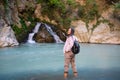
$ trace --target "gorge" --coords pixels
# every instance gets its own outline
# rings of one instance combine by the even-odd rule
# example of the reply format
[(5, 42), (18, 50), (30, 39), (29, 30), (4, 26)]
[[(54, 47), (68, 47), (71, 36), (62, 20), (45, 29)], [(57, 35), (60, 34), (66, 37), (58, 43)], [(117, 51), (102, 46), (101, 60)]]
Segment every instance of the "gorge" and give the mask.
[[(34, 37), (29, 41), (28, 39), (28, 42), (36, 43), (34, 42), (43, 43), (54, 43), (54, 42), (58, 43), (63, 41), (64, 42), (66, 38), (66, 32), (69, 27), (72, 26), (75, 28), (75, 36), (77, 36), (79, 40), (79, 42), (86, 43), (101, 43), (116, 44), (120, 44), (120, 16), (120, 1), (118, 0), (59, 0), (47, 0), (49, 1), (41, 0), (2, 0), (4, 1), (0, 1), (0, 13), (1, 11), (0, 18), (0, 47), (14, 46), (19, 44), (20, 43), (26, 42), (30, 32), (31, 34), (29, 35)], [(37, 33), (33, 31), (37, 23), (38, 22), (44, 23), (43, 27), (42, 28), (41, 26)], [(7, 29), (8, 27), (12, 29), (14, 31), (12, 31), (5, 33), (5, 28)], [(13, 37), (7, 36), (8, 35), (13, 35)], [(2, 36), (6, 36), (6, 38), (4, 37)], [(39, 30), (41, 30), (43, 31), (39, 31)]]

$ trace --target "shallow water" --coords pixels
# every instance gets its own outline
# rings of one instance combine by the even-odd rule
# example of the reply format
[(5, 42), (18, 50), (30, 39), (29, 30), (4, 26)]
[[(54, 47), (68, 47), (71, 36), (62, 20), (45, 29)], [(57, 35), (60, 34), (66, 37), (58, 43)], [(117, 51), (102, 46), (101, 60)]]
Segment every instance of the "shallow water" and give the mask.
[[(64, 80), (63, 76), (64, 64), (64, 58), (62, 48), (63, 48), (63, 44), (46, 44), (42, 43), (44, 44), (22, 44), (19, 46), (11, 48), (1, 48), (0, 51), (0, 80)], [(76, 56), (76, 63), (79, 75), (78, 78), (74, 78), (72, 74), (72, 70), (70, 69), (69, 73), (69, 77), (68, 80), (120, 80), (120, 45), (111, 45), (93, 44), (81, 44), (81, 50), (79, 54), (77, 55)]]

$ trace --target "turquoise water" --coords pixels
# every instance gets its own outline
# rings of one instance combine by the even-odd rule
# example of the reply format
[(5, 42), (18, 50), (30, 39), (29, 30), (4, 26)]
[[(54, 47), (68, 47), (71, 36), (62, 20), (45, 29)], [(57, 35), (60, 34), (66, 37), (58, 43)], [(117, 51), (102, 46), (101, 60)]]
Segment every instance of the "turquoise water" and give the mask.
[[(62, 49), (63, 49), (63, 44), (39, 44), (35, 43), (37, 44), (21, 44), (20, 46), (9, 48), (1, 48), (0, 51), (0, 80), (64, 80), (63, 76), (64, 64), (64, 57)], [(99, 44), (81, 44), (81, 52), (77, 55), (76, 56), (76, 63), (79, 75), (78, 78), (74, 78), (72, 74), (72, 70), (70, 68), (68, 80), (120, 80), (120, 45), (111, 45), (103, 44), (105, 45)]]

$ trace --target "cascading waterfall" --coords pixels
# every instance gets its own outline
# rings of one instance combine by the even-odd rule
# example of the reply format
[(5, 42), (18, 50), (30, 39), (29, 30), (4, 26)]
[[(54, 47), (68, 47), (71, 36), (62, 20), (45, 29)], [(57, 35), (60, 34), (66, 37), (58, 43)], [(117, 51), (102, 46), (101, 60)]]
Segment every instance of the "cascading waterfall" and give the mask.
[(38, 32), (39, 28), (41, 25), (41, 23), (37, 23), (32, 33), (29, 33), (28, 41), (26, 42), (31, 43), (37, 43), (33, 40), (33, 36), (36, 35), (34, 34)]
[(57, 42), (55, 43), (63, 43), (63, 42), (55, 32), (53, 32), (53, 31), (49, 25), (45, 24), (45, 28), (46, 27), (48, 32), (53, 36), (55, 41)]
[[(41, 25), (42, 24), (38, 22), (35, 27), (32, 33), (29, 33), (28, 41), (26, 42), (31, 43), (37, 43), (33, 40), (33, 36), (36, 34), (34, 33), (37, 33)], [(57, 42), (55, 43), (63, 43), (63, 42), (55, 32), (53, 32), (53, 31), (49, 25), (45, 24), (44, 24), (48, 32), (53, 36), (55, 41)]]

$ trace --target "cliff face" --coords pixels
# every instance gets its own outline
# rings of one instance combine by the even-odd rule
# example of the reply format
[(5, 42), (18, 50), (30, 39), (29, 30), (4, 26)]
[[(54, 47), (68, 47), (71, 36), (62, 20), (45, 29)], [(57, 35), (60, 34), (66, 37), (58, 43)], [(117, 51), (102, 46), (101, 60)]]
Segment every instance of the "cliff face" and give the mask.
[[(0, 35), (0, 47), (12, 46), (19, 45), (18, 41), (19, 42), (22, 42), (26, 40), (29, 32), (34, 28), (35, 22), (35, 21), (32, 22), (25, 20), (27, 17), (28, 16), (30, 16), (32, 21), (33, 18), (31, 17), (34, 16), (30, 14), (32, 14), (32, 9), (36, 8), (35, 7), (35, 5), (34, 0), (28, 0), (30, 1), (24, 0), (0, 0), (0, 13), (1, 11), (0, 16), (0, 32), (1, 30)], [(28, 10), (31, 9), (30, 11)], [(28, 15), (29, 14), (31, 15)]]
[(1, 29), (0, 36), (0, 47), (4, 47), (9, 46), (7, 47), (19, 45), (19, 43), (17, 41), (13, 31), (11, 27), (6, 25)]
[[(120, 31), (120, 4), (119, 0), (59, 0), (47, 0), (49, 1), (43, 0), (0, 0), (0, 35), (2, 36), (0, 39), (1, 40), (0, 42), (5, 41), (4, 43), (6, 43), (10, 40), (3, 40), (3, 38), (2, 39), (3, 35), (5, 29), (8, 29), (10, 36), (11, 34), (13, 35), (11, 39), (12, 40), (14, 41), (15, 40), (16, 44), (11, 41), (8, 45), (4, 44), (7, 46), (9, 46), (13, 44), (18, 45), (18, 42), (22, 42), (26, 40), (28, 36), (28, 35), (32, 30), (36, 24), (36, 22), (41, 22), (50, 24), (55, 26), (56, 29), (57, 27), (57, 33), (59, 29), (59, 31), (65, 33), (70, 26), (74, 26), (76, 31), (75, 35), (78, 37), (80, 42), (102, 43), (111, 43), (120, 44), (120, 35), (119, 37)], [(7, 32), (6, 35), (7, 38), (4, 38), (4, 39), (8, 39)], [(10, 28), (6, 28), (6, 26), (8, 27)], [(12, 28), (13, 30), (13, 31), (11, 30)], [(16, 38), (14, 37), (15, 35), (16, 37)], [(5, 45), (2, 43), (1, 43), (1, 44)], [(17, 41), (16, 39), (17, 37)]]
[[(118, 12), (120, 12), (120, 8), (118, 9), (117, 7), (117, 9), (114, 7), (110, 7), (109, 3), (108, 5), (106, 1), (107, 0), (100, 0), (102, 1), (96, 0), (97, 4), (99, 5), (98, 9), (100, 14), (100, 17), (91, 21), (87, 23), (87, 24), (86, 26), (86, 22), (81, 20), (72, 21), (71, 25), (75, 26), (76, 33), (75, 34), (79, 39), (80, 42), (98, 43), (107, 43), (116, 44), (120, 44), (120, 21), (119, 17), (120, 13)], [(120, 6), (120, 3), (119, 4)], [(108, 8), (105, 8), (106, 7)]]
[(2, 0), (4, 1), (0, 1), (0, 13), (1, 11), (0, 18), (0, 47), (12, 46), (19, 45), (18, 41), (17, 41), (14, 33), (11, 27), (12, 24), (14, 24), (18, 26), (19, 27), (21, 27), (20, 20), (18, 16), (18, 11), (14, 0)]

